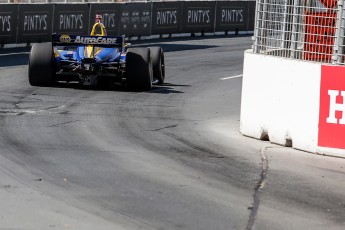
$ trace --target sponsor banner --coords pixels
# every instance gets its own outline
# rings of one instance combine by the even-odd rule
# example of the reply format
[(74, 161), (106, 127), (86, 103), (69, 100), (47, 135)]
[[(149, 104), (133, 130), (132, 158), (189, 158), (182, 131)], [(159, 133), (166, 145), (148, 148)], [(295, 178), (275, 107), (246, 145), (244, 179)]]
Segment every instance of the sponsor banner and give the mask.
[(214, 1), (210, 2), (208, 1), (200, 1), (196, 2), (183, 2), (183, 12), (182, 29), (182, 33), (189, 33), (189, 32), (193, 33), (206, 32), (214, 32), (214, 28), (215, 10), (216, 2)]
[(127, 3), (125, 4), (121, 4), (121, 11), (119, 17), (120, 17), (119, 22), (119, 35), (126, 35), (127, 37), (136, 36), (143, 36), (151, 34), (151, 4), (147, 3)]
[(17, 21), (18, 9), (18, 5), (5, 4), (1, 4), (0, 11), (0, 44), (11, 43), (16, 43)]
[(91, 4), (90, 15), (90, 25), (88, 29), (88, 33), (91, 33), (91, 28), (96, 18), (96, 14), (102, 15), (102, 19), (101, 21), (104, 25), (109, 36), (115, 36), (119, 34), (118, 32), (119, 22), (120, 8), (120, 4), (116, 4), (113, 3), (109, 4)]
[(119, 37), (109, 36), (86, 36), (74, 35), (70, 35), (62, 34), (64, 35), (57, 34), (53, 34), (52, 39), (53, 43), (56, 44), (75, 45), (75, 44), (92, 45), (123, 45), (124, 39), (124, 37), (118, 36)]
[(217, 2), (216, 11), (216, 22), (215, 31), (219, 32), (220, 31), (246, 31), (248, 26), (249, 19), (253, 20), (254, 22), (254, 15), (251, 19), (248, 10), (248, 2), (246, 1), (219, 1)]
[(153, 4), (152, 17), (152, 28), (151, 33), (152, 35), (157, 34), (171, 34), (184, 32), (181, 30), (182, 16), (183, 12), (182, 11), (182, 6), (183, 2), (181, 1), (179, 2), (154, 2)]
[(63, 34), (63, 33), (68, 34), (80, 34), (87, 35), (90, 29), (89, 22), (89, 6), (91, 5), (85, 4), (55, 4), (54, 7), (54, 22), (53, 31), (54, 33)]
[(51, 40), (52, 28), (52, 19), (51, 15), (53, 15), (53, 5), (49, 4), (20, 4), (19, 6), (18, 37), (17, 43), (36, 42), (46, 42)]
[[(51, 33), (64, 34), (68, 34), (89, 35), (91, 28), (94, 23), (96, 14), (102, 15), (102, 22), (106, 27), (108, 35), (112, 36), (125, 35), (129, 37), (134, 36), (140, 36), (166, 34), (191, 33), (198, 33), (220, 31), (245, 31), (254, 29), (255, 5), (255, 1), (181, 1), (169, 2), (124, 3), (84, 4), (1, 4), (0, 11), (0, 44), (15, 43), (38, 42), (49, 41)], [(323, 0), (326, 2), (335, 0)]]
[(318, 147), (324, 147), (341, 149), (345, 149), (345, 140), (344, 142), (345, 133), (345, 67), (341, 66), (329, 66), (323, 65), (321, 68), (321, 78), (320, 101), (319, 126), (318, 141)]

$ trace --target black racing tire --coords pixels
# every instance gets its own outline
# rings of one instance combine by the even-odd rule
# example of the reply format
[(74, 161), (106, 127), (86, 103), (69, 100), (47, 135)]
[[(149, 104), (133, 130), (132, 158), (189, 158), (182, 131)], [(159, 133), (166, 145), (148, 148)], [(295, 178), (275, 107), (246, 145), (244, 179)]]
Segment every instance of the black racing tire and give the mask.
[(165, 76), (165, 68), (164, 53), (162, 48), (160, 47), (150, 47), (150, 53), (153, 70), (153, 78), (157, 80), (157, 84), (161, 86), (164, 82)]
[(55, 77), (54, 68), (55, 70), (54, 61), (54, 55), (53, 50), (52, 43), (48, 42), (46, 43), (37, 43), (33, 44), (30, 52), (29, 59), (28, 76), (30, 85), (35, 86), (53, 86), (55, 83)]
[(146, 48), (130, 48), (127, 53), (126, 58), (126, 79), (127, 85), (130, 89), (135, 90), (144, 90), (142, 91), (150, 90), (152, 87), (153, 76), (152, 73), (152, 66), (150, 56), (150, 49)]

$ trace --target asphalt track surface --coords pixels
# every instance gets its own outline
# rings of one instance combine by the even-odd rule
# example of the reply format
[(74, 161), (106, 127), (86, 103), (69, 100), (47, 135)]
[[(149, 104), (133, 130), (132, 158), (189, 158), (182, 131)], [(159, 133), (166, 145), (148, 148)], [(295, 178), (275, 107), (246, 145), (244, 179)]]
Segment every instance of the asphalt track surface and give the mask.
[(150, 92), (132, 92), (120, 87), (105, 89), (81, 89), (72, 84), (49, 88), (29, 86), (27, 75), (27, 53), (15, 54), (26, 50), (1, 50), (0, 55), (0, 230), (49, 229), (152, 229), (160, 230), (177, 229), (211, 230), (252, 229), (345, 229), (345, 223), (345, 164), (343, 159), (332, 158), (310, 154), (242, 136), (239, 132), (243, 54), (251, 45), (250, 36), (170, 40), (166, 39), (154, 44), (164, 47), (166, 59), (166, 83), (162, 86), (155, 86)]

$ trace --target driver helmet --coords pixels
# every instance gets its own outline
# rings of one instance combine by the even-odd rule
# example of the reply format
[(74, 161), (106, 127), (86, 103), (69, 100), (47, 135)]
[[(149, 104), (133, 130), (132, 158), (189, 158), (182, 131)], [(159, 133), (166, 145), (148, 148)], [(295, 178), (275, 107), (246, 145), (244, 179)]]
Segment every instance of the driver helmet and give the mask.
[(101, 22), (102, 16), (101, 14), (96, 14), (96, 21), (94, 22), (98, 23), (96, 22)]
[(93, 27), (90, 35), (95, 36), (93, 35), (102, 36), (107, 36), (107, 34), (105, 26), (101, 23), (102, 15), (100, 14), (96, 14), (96, 18), (95, 23)]

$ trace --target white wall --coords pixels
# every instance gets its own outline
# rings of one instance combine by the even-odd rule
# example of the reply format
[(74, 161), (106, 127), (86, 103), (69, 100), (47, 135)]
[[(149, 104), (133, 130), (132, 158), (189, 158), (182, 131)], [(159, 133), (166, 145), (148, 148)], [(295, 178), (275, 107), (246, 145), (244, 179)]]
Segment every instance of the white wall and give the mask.
[(250, 53), (253, 51), (249, 50), (245, 52), (244, 63), (240, 131), (244, 135), (259, 139), (263, 131), (268, 131), (270, 142), (285, 145), (287, 139), (291, 139), (294, 148), (316, 153), (317, 148), (320, 92), (321, 64), (261, 55)]

